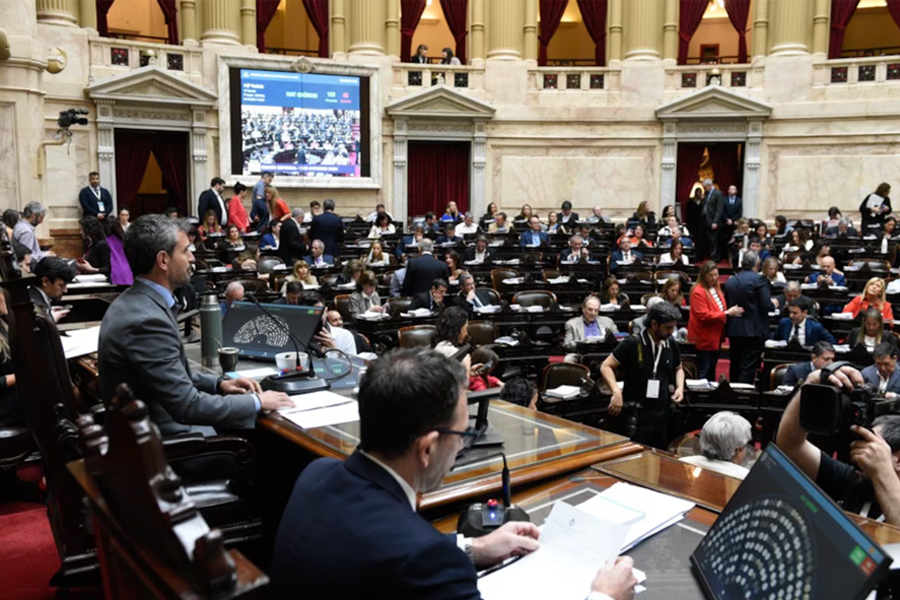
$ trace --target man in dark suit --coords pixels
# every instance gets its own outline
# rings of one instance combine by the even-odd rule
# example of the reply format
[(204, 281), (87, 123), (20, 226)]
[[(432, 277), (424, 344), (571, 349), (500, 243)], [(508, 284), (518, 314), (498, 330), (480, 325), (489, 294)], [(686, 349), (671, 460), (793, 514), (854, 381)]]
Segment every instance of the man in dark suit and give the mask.
[(813, 318), (817, 318), (817, 305), (813, 299), (801, 293), (800, 283), (796, 281), (788, 281), (784, 288), (783, 293), (772, 299), (773, 303), (783, 314), (787, 314), (787, 309), (791, 301), (797, 299), (802, 299), (809, 308), (809, 316)]
[(558, 223), (562, 224), (573, 225), (579, 220), (579, 215), (572, 211), (572, 205), (570, 201), (566, 200), (561, 204), (561, 212), (557, 213)]
[(496, 254), (494, 250), (489, 247), (487, 237), (480, 235), (476, 239), (475, 244), (466, 248), (464, 254), (464, 260), (467, 262), (477, 261), (489, 263), (495, 259)]
[(900, 393), (900, 371), (897, 367), (898, 359), (898, 351), (897, 346), (884, 341), (875, 347), (873, 354), (875, 364), (869, 366), (862, 370), (861, 374), (868, 385), (873, 389), (884, 393), (885, 397), (889, 399), (896, 398)]
[(771, 302), (769, 282), (759, 274), (760, 263), (758, 255), (752, 251), (747, 251), (743, 257), (740, 272), (732, 276), (723, 286), (727, 307), (740, 306), (745, 310), (741, 317), (730, 317), (726, 324), (726, 333), (729, 337), (730, 349), (730, 381), (753, 384), (769, 330), (768, 312), (775, 310), (775, 305)]
[(326, 199), (323, 203), (324, 212), (312, 219), (309, 228), (309, 239), (321, 240), (325, 248), (325, 253), (336, 257), (339, 253), (339, 245), (344, 239), (345, 226), (341, 218), (334, 213), (335, 207), (334, 201), (330, 199)]
[(774, 337), (775, 340), (790, 341), (796, 338), (799, 344), (803, 346), (812, 346), (821, 340), (834, 344), (838, 343), (834, 337), (822, 324), (808, 318), (809, 305), (798, 299), (790, 302), (788, 308), (789, 316), (781, 319)]
[(549, 236), (543, 230), (539, 218), (533, 215), (528, 219), (528, 229), (521, 235), (520, 244), (522, 248), (531, 247), (536, 247), (549, 245)]
[(435, 314), (439, 313), (446, 307), (445, 300), (449, 286), (447, 280), (438, 278), (432, 282), (430, 290), (415, 295), (410, 305), (410, 310), (426, 308)]
[(813, 346), (810, 361), (792, 365), (788, 368), (782, 381), (782, 385), (788, 385), (792, 386), (804, 382), (810, 373), (821, 369), (833, 363), (835, 358), (835, 352), (832, 344), (825, 341), (819, 341)]
[(449, 268), (446, 263), (435, 258), (433, 254), (433, 242), (426, 238), (421, 241), (419, 245), (421, 254), (418, 258), (410, 259), (403, 285), (403, 296), (414, 296), (428, 291), (433, 281), (437, 279), (449, 280), (450, 276)]
[(334, 264), (334, 256), (325, 253), (325, 247), (322, 241), (315, 238), (310, 245), (310, 254), (304, 257), (305, 262), (311, 267), (322, 267)]
[(435, 245), (454, 244), (458, 244), (463, 242), (463, 238), (456, 235), (456, 224), (451, 222), (446, 225), (443, 233), (435, 239)]
[[(345, 462), (325, 457), (310, 464), (299, 477), (283, 515), (276, 539), (270, 575), (272, 597), (287, 598), (299, 595), (311, 598), (394, 598), (446, 600), (478, 600), (477, 570), (488, 568), (512, 556), (527, 554), (538, 548), (539, 529), (531, 523), (510, 522), (485, 536), (471, 540), (442, 534), (416, 513), (417, 494), (437, 487), (453, 465), (461, 448), (468, 422), (466, 369), (457, 361), (422, 349), (398, 349), (371, 363), (359, 387), (360, 446)], [(631, 599), (635, 582), (629, 558), (619, 558), (614, 565), (602, 567), (586, 591), (616, 600)]]
[(734, 185), (729, 185), (727, 195), (724, 200), (723, 212), (722, 217), (723, 218), (722, 231), (719, 237), (719, 256), (727, 256), (727, 246), (734, 232), (735, 224), (743, 215), (742, 198), (738, 196), (737, 187)]
[(454, 297), (452, 304), (464, 309), (469, 316), (471, 321), (476, 315), (475, 309), (491, 305), (492, 303), (490, 298), (486, 292), (480, 290), (476, 290), (474, 278), (469, 274), (462, 274), (459, 277), (460, 292)]
[(107, 214), (114, 210), (112, 197), (109, 190), (100, 186), (100, 177), (98, 172), (91, 172), (89, 175), (89, 186), (88, 186), (79, 191), (79, 199), (83, 212), (83, 216), (92, 216), (97, 217), (101, 221), (105, 220)]
[[(569, 239), (568, 243), (569, 247), (563, 250), (559, 256), (559, 264), (568, 263), (576, 263), (582, 260), (588, 260), (589, 256), (589, 251), (584, 246), (584, 239), (579, 235), (572, 235)], [(630, 242), (629, 249), (630, 251)]]
[(52, 301), (59, 301), (67, 291), (67, 285), (72, 282), (75, 276), (75, 271), (66, 261), (54, 256), (47, 256), (38, 262), (33, 271), (37, 285), (32, 285), (29, 289), (29, 294), (33, 304), (37, 307), (42, 309), (57, 322), (70, 312), (59, 306), (52, 306)]
[(129, 226), (124, 242), (125, 253), (135, 277), (134, 284), (117, 298), (107, 310), (101, 323), (98, 359), (100, 396), (109, 403), (118, 384), (127, 383), (135, 395), (146, 403), (151, 418), (165, 435), (196, 431), (208, 435), (216, 434), (212, 427), (219, 426), (229, 429), (254, 427), (258, 411), (295, 406), (286, 394), (278, 392), (263, 392), (257, 382), (247, 378), (231, 379), (191, 371), (182, 343), (176, 319), (174, 290), (189, 283), (193, 256), (189, 248), (186, 222), (158, 215), (144, 215)]
[(627, 236), (623, 236), (619, 242), (619, 250), (612, 252), (609, 264), (609, 271), (612, 275), (617, 272), (620, 263), (631, 263), (637, 260), (642, 260), (643, 256), (640, 252), (636, 251), (631, 248), (631, 243)]
[(202, 225), (205, 221), (205, 217), (208, 210), (212, 210), (216, 217), (218, 223), (224, 228), (228, 223), (228, 216), (227, 205), (221, 194), (225, 186), (225, 181), (218, 177), (216, 177), (211, 180), (210, 188), (201, 193), (198, 203), (198, 217)]
[(724, 198), (722, 192), (715, 187), (710, 179), (705, 179), (703, 183), (705, 191), (704, 199), (701, 208), (701, 221), (704, 231), (699, 232), (698, 240), (704, 241), (706, 245), (700, 251), (698, 258), (703, 258), (707, 255), (714, 260), (718, 260), (719, 255), (718, 242), (724, 207)]
[(286, 219), (282, 224), (279, 244), (277, 252), (287, 266), (292, 269), (294, 262), (303, 258), (307, 253), (308, 249), (304, 242), (300, 229), (299, 223), (303, 216), (303, 211), (298, 208), (292, 209), (290, 218)]
[(285, 284), (285, 294), (283, 297), (279, 298), (272, 302), (274, 304), (295, 305), (293, 306), (299, 305), (301, 295), (303, 292), (303, 284), (298, 281), (291, 281)]

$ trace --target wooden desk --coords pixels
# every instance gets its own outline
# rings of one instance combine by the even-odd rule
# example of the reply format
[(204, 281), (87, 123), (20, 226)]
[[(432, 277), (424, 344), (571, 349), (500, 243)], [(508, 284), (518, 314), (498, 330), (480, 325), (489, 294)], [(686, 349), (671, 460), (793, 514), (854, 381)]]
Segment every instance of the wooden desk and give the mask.
[[(513, 487), (520, 487), (577, 470), (603, 460), (609, 460), (639, 451), (643, 448), (619, 435), (592, 428), (494, 399), (489, 410), (490, 425), (506, 439), (502, 448), (506, 453)], [(463, 457), (437, 490), (424, 494), (420, 502), (420, 510), (425, 511), (457, 502), (498, 492), (501, 487), (502, 459), (488, 457), (501, 447), (487, 447), (471, 451)], [(300, 447), (312, 455), (344, 459), (355, 450), (359, 442), (359, 422), (304, 430), (278, 413), (270, 413), (259, 416), (258, 426)]]

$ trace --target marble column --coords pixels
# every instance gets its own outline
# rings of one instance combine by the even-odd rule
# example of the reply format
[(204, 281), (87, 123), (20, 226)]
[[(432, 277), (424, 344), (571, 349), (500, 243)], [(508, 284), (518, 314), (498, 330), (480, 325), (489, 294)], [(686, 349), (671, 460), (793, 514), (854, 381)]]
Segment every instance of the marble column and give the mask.
[(37, 0), (36, 5), (37, 24), (47, 24), (76, 27), (77, 25), (77, 20), (76, 16), (79, 10), (78, 4), (77, 0)]
[(813, 0), (780, 0), (769, 5), (773, 27), (770, 55), (797, 55), (809, 53), (812, 24)]
[(204, 44), (208, 43), (228, 45), (240, 45), (240, 39), (239, 30), (240, 4), (229, 0), (200, 0), (203, 4), (203, 31), (201, 39)]
[(349, 49), (349, 54), (378, 56), (385, 55), (385, 25), (387, 14), (387, 0), (347, 0), (349, 11), (350, 44)]
[(525, 12), (524, 16), (525, 20), (523, 31), (524, 51), (524, 56), (525, 60), (537, 61), (538, 55), (538, 44), (537, 15), (538, 9), (537, 4), (537, 0), (525, 0)]
[(608, 19), (608, 42), (607, 63), (610, 64), (614, 61), (618, 63), (621, 62), (623, 54), (623, 30), (622, 17), (623, 11), (622, 4), (623, 0), (609, 0), (608, 8), (609, 12)]
[(257, 44), (256, 9), (256, 0), (241, 0), (240, 14), (241, 32), (241, 41), (243, 45), (255, 48)]
[(198, 35), (196, 15), (196, 0), (181, 0), (179, 9), (181, 16), (181, 31), (182, 43), (195, 43), (198, 39)]
[(79, 25), (83, 28), (97, 31), (97, 21), (96, 0), (79, 0)]
[(347, 53), (345, 0), (332, 0), (329, 4), (331, 13), (330, 18), (329, 36), (330, 52), (332, 57), (339, 55), (343, 56)]
[(387, 17), (385, 23), (385, 31), (386, 41), (385, 50), (387, 55), (393, 59), (399, 61), (400, 57), (400, 34), (399, 30), (400, 20), (400, 13), (399, 0), (388, 0), (387, 7)]
[(475, 119), (472, 144), (472, 172), (471, 176), (470, 209), (472, 213), (476, 215), (485, 213), (487, 208), (486, 197), (486, 154), (487, 138), (486, 129), (487, 123), (485, 119)]
[(624, 42), (625, 50), (624, 59), (629, 60), (652, 60), (661, 58), (661, 51), (665, 4), (657, 0), (627, 0), (624, 4)]
[(678, 32), (678, 0), (665, 0), (665, 15), (663, 27), (663, 59), (672, 61), (677, 64), (679, 43)]
[(474, 65), (476, 60), (482, 65), (485, 57), (485, 0), (470, 0), (471, 17), (470, 22), (470, 43), (469, 62)]
[(768, 51), (768, 10), (769, 0), (754, 0), (755, 12), (752, 30), (752, 50), (751, 54), (752, 58), (762, 57), (766, 55)]
[(488, 4), (489, 13), (488, 46), (487, 58), (506, 60), (514, 60), (521, 59), (524, 34), (525, 14), (525, 3), (521, 0), (492, 0)]
[(744, 168), (743, 189), (741, 193), (744, 205), (744, 214), (764, 216), (759, 213), (760, 153), (760, 149), (762, 137), (762, 121), (758, 119), (750, 119), (748, 125), (748, 135), (744, 150)]
[(393, 198), (392, 215), (399, 223), (405, 223), (407, 219), (408, 205), (407, 192), (408, 182), (408, 174), (407, 170), (408, 162), (408, 119), (404, 117), (394, 117), (393, 147)]
[(812, 53), (824, 56), (828, 53), (830, 23), (830, 4), (829, 0), (815, 0), (814, 14), (813, 19), (813, 36)]
[(663, 122), (663, 143), (661, 193), (661, 202), (657, 210), (661, 211), (662, 207), (676, 204), (677, 172), (677, 119)]

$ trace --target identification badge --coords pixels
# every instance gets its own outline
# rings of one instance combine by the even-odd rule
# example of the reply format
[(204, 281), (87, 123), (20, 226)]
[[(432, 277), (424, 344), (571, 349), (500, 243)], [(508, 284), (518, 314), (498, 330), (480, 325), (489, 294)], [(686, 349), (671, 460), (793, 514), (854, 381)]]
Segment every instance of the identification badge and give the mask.
[(98, 201), (98, 211), (101, 213), (105, 213), (105, 206), (104, 202), (100, 201)]
[(652, 379), (647, 381), (647, 398), (655, 399), (659, 398), (660, 386), (660, 381)]

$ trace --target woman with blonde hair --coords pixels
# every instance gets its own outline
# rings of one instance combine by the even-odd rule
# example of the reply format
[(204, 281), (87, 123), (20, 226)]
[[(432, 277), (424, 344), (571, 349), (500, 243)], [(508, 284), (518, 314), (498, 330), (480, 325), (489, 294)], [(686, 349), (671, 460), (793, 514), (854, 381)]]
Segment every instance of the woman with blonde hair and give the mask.
[(725, 296), (719, 283), (719, 272), (715, 261), (706, 261), (701, 267), (697, 282), (692, 289), (690, 295), (690, 313), (688, 325), (688, 340), (695, 344), (697, 356), (698, 378), (715, 381), (716, 369), (726, 321), (728, 317), (740, 317), (745, 310), (739, 306), (727, 307)]
[(202, 241), (206, 241), (209, 234), (213, 233), (215, 234), (219, 234), (223, 233), (222, 227), (218, 223), (215, 212), (211, 209), (209, 209), (204, 216), (204, 221), (198, 228), (198, 232)]
[(768, 257), (763, 263), (761, 273), (770, 283), (777, 283), (782, 285), (786, 284), (786, 279), (780, 268), (780, 261), (774, 257)]
[(290, 216), (290, 210), (285, 201), (281, 199), (278, 190), (273, 186), (267, 186), (265, 189), (265, 196), (270, 216), (273, 221), (278, 220), (282, 221)]
[(632, 219), (640, 221), (643, 224), (653, 225), (656, 221), (656, 214), (650, 210), (650, 205), (649, 201), (642, 201), (633, 215)]
[(366, 266), (373, 265), (379, 266), (388, 264), (388, 257), (384, 254), (381, 242), (377, 241), (372, 243), (368, 253), (361, 259)]
[(677, 277), (669, 277), (663, 285), (659, 293), (659, 296), (666, 301), (679, 308), (686, 305), (686, 303), (682, 289), (681, 279)]
[(842, 313), (852, 313), (854, 318), (871, 307), (877, 308), (886, 322), (893, 322), (893, 317), (891, 303), (886, 300), (886, 288), (884, 280), (878, 277), (873, 277), (867, 281), (863, 292), (854, 298), (843, 308)]
[(286, 294), (287, 283), (294, 281), (301, 283), (305, 289), (309, 289), (310, 287), (317, 288), (319, 284), (316, 277), (311, 274), (309, 265), (303, 260), (297, 260), (294, 264), (292, 274), (285, 277), (284, 281), (281, 288), (282, 296)]

